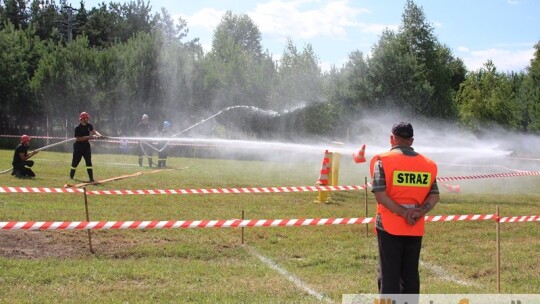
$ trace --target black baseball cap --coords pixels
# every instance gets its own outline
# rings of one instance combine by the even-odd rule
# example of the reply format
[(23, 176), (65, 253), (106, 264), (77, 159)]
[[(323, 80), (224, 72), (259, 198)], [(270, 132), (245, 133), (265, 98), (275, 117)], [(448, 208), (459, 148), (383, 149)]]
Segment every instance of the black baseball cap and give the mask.
[(414, 134), (412, 125), (410, 123), (406, 122), (401, 122), (394, 124), (392, 128), (392, 134), (396, 136), (398, 136), (405, 139), (412, 138)]

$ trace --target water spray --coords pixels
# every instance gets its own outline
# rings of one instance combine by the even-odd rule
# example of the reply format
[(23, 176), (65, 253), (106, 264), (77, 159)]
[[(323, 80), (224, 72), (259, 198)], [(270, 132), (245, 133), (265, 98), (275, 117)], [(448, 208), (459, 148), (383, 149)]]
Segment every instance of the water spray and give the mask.
[[(240, 105), (235, 105), (223, 109), (216, 113), (200, 121), (177, 133), (172, 135), (172, 138), (159, 138), (137, 137), (107, 137), (113, 139), (123, 140), (128, 139), (141, 141), (141, 148), (143, 144), (149, 148), (159, 153), (165, 150), (168, 146), (170, 142), (177, 142), (178, 140), (176, 137), (216, 117), (225, 112), (235, 109), (244, 109), (249, 110), (255, 112), (261, 113), (268, 116), (277, 117), (281, 115), (280, 113), (272, 110), (265, 110), (258, 108), (254, 106)], [(146, 142), (149, 141), (166, 141), (167, 141), (165, 145), (160, 149)], [(298, 110), (306, 105), (301, 105), (301, 106), (284, 113), (289, 113)], [(181, 139), (182, 142), (186, 141), (185, 139)]]
[[(250, 110), (256, 112), (261, 112), (267, 115), (274, 116), (279, 116), (279, 112), (268, 110), (263, 110), (259, 108), (253, 106), (241, 105), (234, 105), (236, 106), (231, 106), (221, 110), (218, 112), (196, 123), (181, 131), (177, 133), (172, 135), (172, 137), (176, 137), (210, 120), (211, 119), (216, 117), (223, 113), (233, 109), (245, 109)], [(165, 150), (168, 146), (170, 141), (167, 142), (161, 149), (157, 149), (157, 148), (147, 143), (145, 143), (148, 147), (159, 153)]]
[(277, 116), (280, 114), (274, 111), (266, 111), (253, 106), (240, 105), (236, 105), (224, 109), (209, 117), (171, 136), (175, 137), (209, 120), (221, 114), (230, 110), (239, 108), (246, 109), (258, 112), (262, 112), (269, 115), (273, 116)]

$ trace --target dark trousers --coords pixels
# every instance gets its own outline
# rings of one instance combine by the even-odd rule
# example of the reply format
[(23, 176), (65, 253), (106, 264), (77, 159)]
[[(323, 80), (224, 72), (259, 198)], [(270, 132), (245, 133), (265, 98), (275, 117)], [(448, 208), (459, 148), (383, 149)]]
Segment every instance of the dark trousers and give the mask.
[(143, 164), (143, 160), (144, 156), (146, 156), (148, 160), (149, 167), (152, 167), (153, 165), (153, 152), (151, 148), (147, 147), (144, 147), (142, 146), (146, 144), (142, 142), (139, 143), (138, 152), (138, 162), (139, 166), (142, 166)]
[(15, 175), (17, 177), (35, 177), (35, 173), (30, 168), (34, 165), (34, 161), (30, 160), (27, 160), (13, 167), (13, 169), (11, 175)]
[(421, 248), (422, 236), (400, 236), (392, 235), (384, 231), (377, 230), (377, 234), (379, 254), (378, 285), (380, 294), (420, 294), (420, 284), (418, 268)]
[(168, 155), (167, 147), (164, 146), (159, 149), (163, 149), (162, 151), (158, 152), (158, 167), (166, 167), (166, 162)]
[(74, 149), (71, 166), (70, 176), (73, 180), (76, 170), (76, 169), (82, 158), (84, 158), (88, 175), (90, 180), (93, 181), (93, 172), (91, 156), (91, 147), (89, 143), (74, 143)]

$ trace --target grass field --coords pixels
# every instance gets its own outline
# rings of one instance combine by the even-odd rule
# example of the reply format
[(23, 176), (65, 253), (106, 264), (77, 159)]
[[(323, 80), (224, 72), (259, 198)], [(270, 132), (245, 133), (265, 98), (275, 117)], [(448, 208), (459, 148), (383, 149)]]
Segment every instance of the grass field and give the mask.
[[(241, 245), (241, 229), (233, 228), (120, 230), (91, 231), (94, 254), (90, 253), (87, 231), (0, 231), (0, 303), (132, 303), (149, 302), (172, 303), (303, 303), (341, 302), (342, 294), (376, 293), (377, 251), (371, 224), (367, 236), (365, 225), (245, 228), (245, 244)], [(211, 220), (240, 218), (243, 210), (247, 219), (365, 217), (365, 191), (333, 192), (331, 203), (315, 203), (316, 193), (159, 195), (88, 195), (90, 219), (95, 221), (150, 220)], [(420, 268), (423, 293), (496, 293), (496, 225), (493, 221), (427, 223)], [(233, 187), (312, 186), (317, 179), (323, 154), (296, 161), (286, 157), (281, 161), (268, 162), (169, 157), (168, 165), (179, 169), (147, 174), (88, 187), (88, 190), (183, 189)], [(450, 193), (441, 189), (441, 200), (431, 215), (468, 214), (493, 214), (499, 205), (501, 215), (540, 215), (540, 176), (528, 176), (461, 181), (461, 193)], [(540, 293), (540, 258), (540, 223), (501, 223), (501, 293)], [(0, 221), (85, 221), (84, 195), (80, 194), (5, 194), (0, 194)], [(59, 187), (72, 182), (68, 177), (71, 154), (44, 151), (34, 157), (37, 179), (17, 179), (7, 174), (0, 175), (0, 186)], [(150, 173), (150, 168), (136, 166), (136, 156), (93, 153), (94, 171), (97, 180), (139, 172)], [(367, 164), (353, 164), (349, 156), (342, 156), (339, 185), (361, 185), (367, 175)], [(9, 168), (13, 151), (0, 150), (0, 170)], [(440, 165), (439, 176), (456, 176), (450, 166)], [(367, 197), (370, 217), (374, 215), (375, 204), (370, 192)], [(468, 168), (470, 175), (491, 172), (489, 168)], [(75, 178), (87, 180), (83, 162)]]

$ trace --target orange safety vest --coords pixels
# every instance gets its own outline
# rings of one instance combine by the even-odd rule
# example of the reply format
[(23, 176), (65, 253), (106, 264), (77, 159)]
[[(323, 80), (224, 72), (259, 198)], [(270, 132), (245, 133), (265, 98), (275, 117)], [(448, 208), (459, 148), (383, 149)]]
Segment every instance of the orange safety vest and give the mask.
[[(373, 176), (375, 162), (380, 158), (385, 173), (386, 185), (386, 191), (389, 197), (395, 202), (409, 207), (422, 205), (430, 190), (432, 185), (435, 181), (437, 173), (437, 166), (433, 161), (419, 154), (416, 156), (407, 156), (398, 151), (390, 151), (375, 156), (371, 161), (370, 169)], [(378, 202), (377, 212), (381, 217), (383, 227), (386, 232), (395, 235), (420, 236), (424, 235), (424, 218), (419, 219), (415, 225), (409, 225), (404, 218), (392, 212), (382, 204)]]

